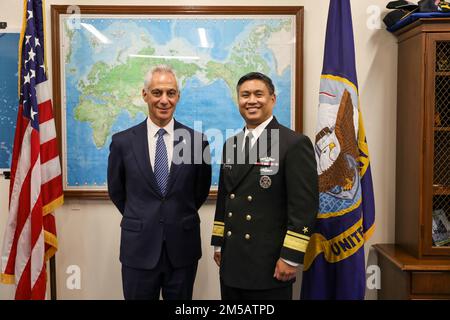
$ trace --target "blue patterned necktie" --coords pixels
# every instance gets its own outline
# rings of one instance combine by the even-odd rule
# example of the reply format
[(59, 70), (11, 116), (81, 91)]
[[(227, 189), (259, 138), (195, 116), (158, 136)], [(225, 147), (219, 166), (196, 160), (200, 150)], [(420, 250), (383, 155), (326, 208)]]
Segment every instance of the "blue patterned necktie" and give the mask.
[(155, 176), (162, 195), (165, 195), (166, 193), (167, 184), (169, 175), (167, 150), (163, 137), (167, 130), (160, 128), (157, 133), (158, 137), (156, 144), (155, 160), (154, 171)]

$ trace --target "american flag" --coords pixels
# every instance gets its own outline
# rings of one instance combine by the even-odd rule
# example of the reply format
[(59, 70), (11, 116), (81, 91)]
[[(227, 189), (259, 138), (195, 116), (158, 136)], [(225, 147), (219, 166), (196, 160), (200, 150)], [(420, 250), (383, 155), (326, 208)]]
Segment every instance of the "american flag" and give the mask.
[(19, 47), (19, 80), (20, 100), (14, 141), (9, 198), (9, 214), (3, 243), (1, 261), (1, 283), (16, 284), (15, 299), (45, 299), (46, 287), (46, 261), (54, 255), (57, 249), (56, 227), (53, 211), (63, 203), (62, 179), (57, 140), (44, 58), (44, 20), (42, 0), (27, 0), (24, 8), (23, 25)]

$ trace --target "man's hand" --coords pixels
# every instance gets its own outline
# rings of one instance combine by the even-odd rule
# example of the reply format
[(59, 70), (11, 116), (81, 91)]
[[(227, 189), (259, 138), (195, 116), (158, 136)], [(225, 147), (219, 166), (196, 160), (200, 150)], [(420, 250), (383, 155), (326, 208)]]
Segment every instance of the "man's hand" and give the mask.
[(221, 256), (221, 252), (214, 252), (214, 260), (219, 267), (220, 267)]
[(288, 264), (285, 262), (280, 258), (277, 262), (275, 269), (274, 275), (273, 276), (277, 279), (281, 281), (288, 281), (296, 277), (297, 269), (297, 267), (292, 266)]

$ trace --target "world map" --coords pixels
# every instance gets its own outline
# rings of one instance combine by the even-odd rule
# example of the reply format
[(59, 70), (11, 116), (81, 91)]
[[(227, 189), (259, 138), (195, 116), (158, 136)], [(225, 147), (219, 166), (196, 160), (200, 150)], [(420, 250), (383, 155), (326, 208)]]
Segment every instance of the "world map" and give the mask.
[(20, 34), (16, 33), (0, 33), (0, 120), (0, 169), (9, 169), (11, 165), (12, 151), (18, 107), (18, 46)]
[(144, 18), (126, 17), (86, 17), (75, 23), (67, 16), (63, 21), (62, 43), (63, 77), (63, 166), (65, 190), (92, 189), (105, 189), (108, 153), (112, 135), (139, 123), (146, 118), (148, 108), (141, 96), (145, 74), (153, 67), (160, 64), (169, 64), (175, 70), (181, 91), (181, 98), (176, 108), (175, 119), (183, 124), (209, 135), (213, 157), (213, 188), (218, 184), (220, 154), (223, 142), (217, 143), (208, 133), (221, 132), (225, 140), (228, 130), (243, 128), (244, 124), (236, 105), (235, 85), (241, 76), (252, 71), (263, 72), (272, 78), (276, 87), (277, 101), (274, 113), (280, 123), (292, 128), (294, 103), (293, 77), (295, 73), (295, 23), (292, 17), (240, 17), (221, 19), (214, 17), (181, 17), (153, 16)]

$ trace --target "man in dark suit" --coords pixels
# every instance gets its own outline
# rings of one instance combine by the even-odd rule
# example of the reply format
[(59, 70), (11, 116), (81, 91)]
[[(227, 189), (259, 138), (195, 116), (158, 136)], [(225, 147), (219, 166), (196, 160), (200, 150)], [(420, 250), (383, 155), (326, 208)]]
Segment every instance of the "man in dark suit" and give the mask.
[(211, 244), (215, 246), (214, 260), (220, 267), (220, 278), (222, 299), (292, 299), (292, 285), (295, 279), (298, 265), (302, 263), (318, 209), (318, 182), (315, 157), (312, 144), (309, 138), (280, 125), (272, 114), (276, 101), (274, 86), (270, 78), (260, 73), (254, 72), (241, 77), (237, 85), (239, 110), (246, 123), (244, 130), (226, 141), (224, 146), (213, 232)]
[(174, 72), (170, 67), (162, 65), (155, 68), (147, 75), (142, 92), (143, 99), (148, 104), (149, 116), (144, 122), (114, 135), (111, 142), (108, 166), (108, 190), (111, 199), (122, 215), (121, 232), (120, 260), (122, 264), (122, 280), (125, 299), (159, 299), (161, 290), (164, 299), (191, 299), (198, 261), (201, 257), (200, 224), (198, 210), (207, 198), (211, 182), (211, 167), (209, 157), (209, 148), (206, 137), (174, 120), (173, 116), (180, 94)]

